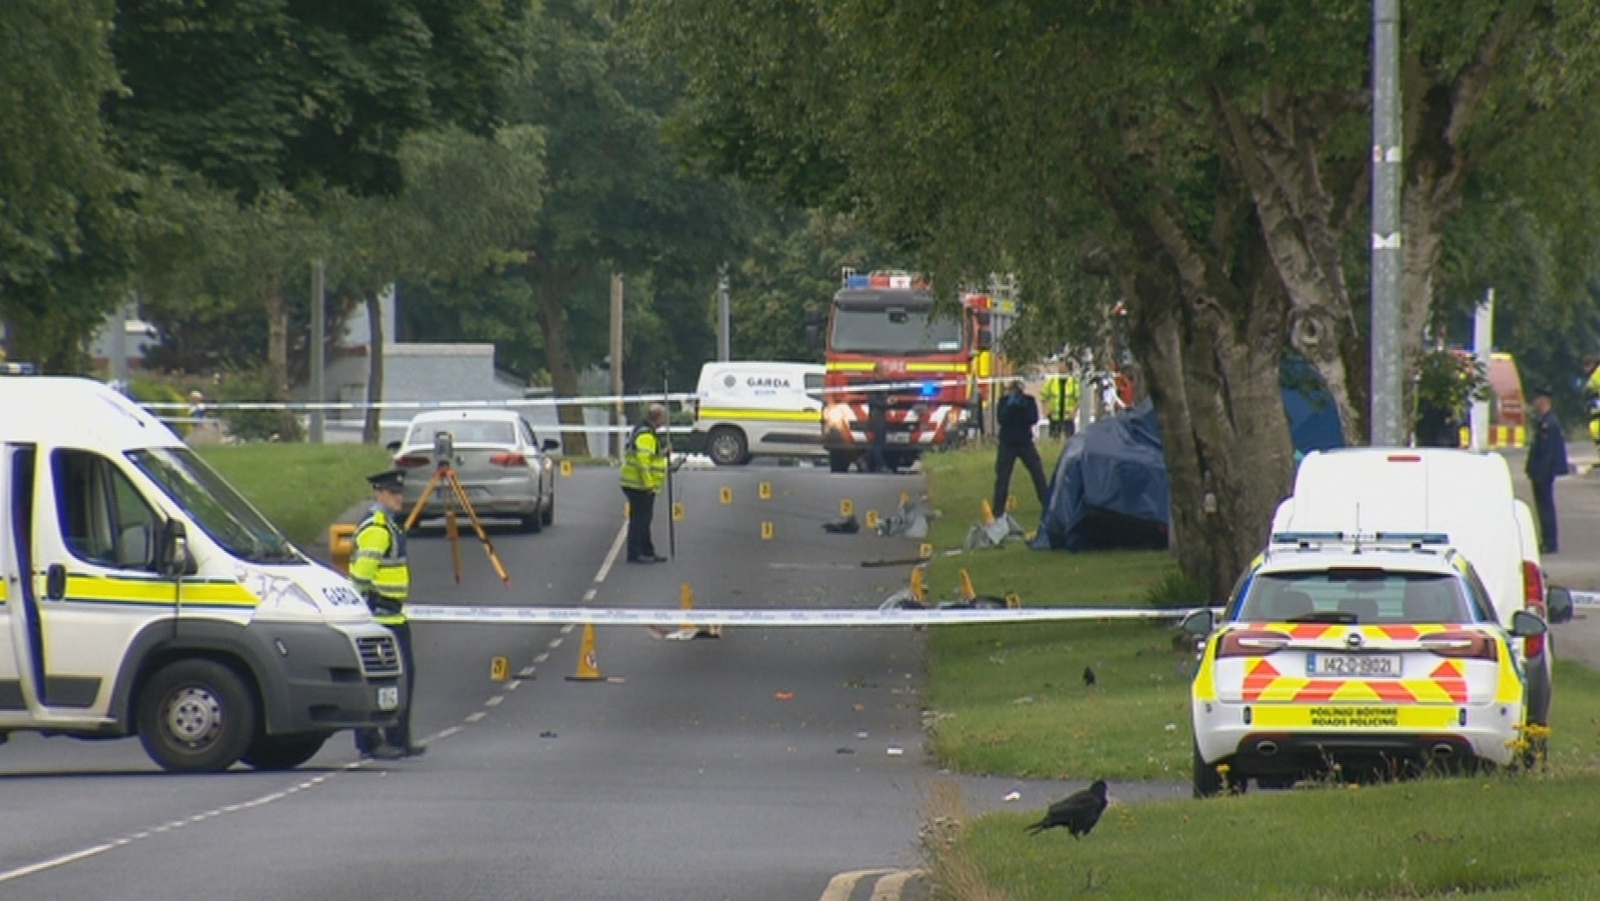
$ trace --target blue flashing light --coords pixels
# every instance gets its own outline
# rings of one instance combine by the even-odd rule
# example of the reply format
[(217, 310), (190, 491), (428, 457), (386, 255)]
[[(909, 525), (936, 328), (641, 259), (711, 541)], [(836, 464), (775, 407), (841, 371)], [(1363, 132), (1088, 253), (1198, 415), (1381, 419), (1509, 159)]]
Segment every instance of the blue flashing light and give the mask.
[(939, 387), (937, 383), (931, 382), (923, 382), (920, 387), (920, 393), (922, 397), (927, 398), (933, 397), (938, 394)]
[(845, 287), (852, 289), (864, 289), (869, 287), (869, 276), (864, 275), (851, 275), (846, 277), (845, 282)]

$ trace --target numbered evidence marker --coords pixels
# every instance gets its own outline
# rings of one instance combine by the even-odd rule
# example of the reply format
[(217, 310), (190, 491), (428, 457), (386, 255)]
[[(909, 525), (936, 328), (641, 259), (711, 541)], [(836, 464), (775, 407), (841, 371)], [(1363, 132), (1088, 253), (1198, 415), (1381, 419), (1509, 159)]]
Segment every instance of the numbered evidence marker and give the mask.
[(1015, 495), (1008, 495), (1005, 506), (1008, 512), (1015, 512), (1017, 503)]
[(854, 509), (853, 504), (853, 500), (849, 499), (842, 499), (839, 506), (840, 516), (845, 517), (853, 515)]
[(763, 521), (761, 524), (761, 538), (764, 540), (771, 540), (774, 536), (774, 524), (770, 521)]
[(920, 544), (919, 549), (919, 557), (924, 560), (929, 559), (933, 556), (933, 544), (925, 542)]
[(865, 515), (865, 524), (868, 529), (876, 529), (879, 521), (879, 516), (877, 510), (868, 510)]
[(719, 491), (719, 498), (721, 503), (725, 505), (733, 504), (733, 490), (729, 487), (723, 486)]
[(770, 482), (763, 481), (758, 484), (758, 495), (761, 500), (770, 500), (772, 497), (772, 487)]
[(503, 656), (496, 656), (491, 659), (491, 670), (490, 677), (493, 682), (506, 681), (509, 677), (509, 661), (507, 657)]
[(683, 502), (673, 502), (671, 510), (671, 516), (674, 521), (683, 521), (685, 514)]
[(573, 470), (572, 461), (564, 459), (560, 461), (560, 475), (564, 477), (571, 477)]

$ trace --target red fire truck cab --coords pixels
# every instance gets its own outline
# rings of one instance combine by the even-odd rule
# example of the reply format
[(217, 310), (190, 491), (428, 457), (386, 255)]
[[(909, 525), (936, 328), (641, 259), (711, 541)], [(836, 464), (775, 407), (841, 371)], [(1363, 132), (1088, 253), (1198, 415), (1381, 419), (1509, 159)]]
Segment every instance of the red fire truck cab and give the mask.
[(907, 272), (877, 272), (860, 276), (846, 269), (843, 287), (835, 294), (829, 312), (825, 348), (825, 402), (823, 412), (823, 442), (832, 472), (842, 472), (866, 458), (872, 437), (872, 393), (881, 392), (885, 410), (885, 464), (895, 469), (911, 465), (924, 451), (956, 445), (979, 423), (986, 364), (988, 359), (990, 298), (981, 294), (964, 294), (959, 312), (938, 311), (926, 283)]

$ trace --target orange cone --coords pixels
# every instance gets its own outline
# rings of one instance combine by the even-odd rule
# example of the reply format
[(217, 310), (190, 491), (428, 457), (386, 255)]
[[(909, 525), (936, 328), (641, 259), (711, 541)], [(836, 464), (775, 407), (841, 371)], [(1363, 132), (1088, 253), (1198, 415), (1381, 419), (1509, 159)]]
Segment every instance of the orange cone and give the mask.
[(995, 520), (994, 512), (989, 499), (983, 499), (981, 503), (982, 518), (984, 526), (992, 525)]
[(576, 672), (572, 675), (567, 677), (567, 681), (605, 681), (605, 677), (600, 672), (597, 665), (594, 628), (592, 623), (585, 623)]
[(970, 603), (974, 601), (977, 597), (975, 589), (969, 573), (967, 569), (962, 568), (959, 572), (961, 587), (961, 595), (964, 601)]
[(918, 604), (925, 603), (925, 592), (922, 567), (920, 566), (913, 569), (911, 574), (909, 590), (912, 597)]

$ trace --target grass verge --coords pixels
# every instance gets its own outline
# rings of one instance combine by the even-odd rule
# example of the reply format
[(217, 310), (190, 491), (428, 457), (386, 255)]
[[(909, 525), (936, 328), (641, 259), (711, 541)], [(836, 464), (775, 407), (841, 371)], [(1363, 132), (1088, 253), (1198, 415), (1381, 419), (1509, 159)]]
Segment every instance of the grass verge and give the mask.
[[(933, 628), (930, 633), (928, 702), (932, 751), (939, 763), (956, 771), (1047, 778), (1186, 779), (1190, 749), (1186, 691), (1191, 656), (1173, 649), (1174, 630), (1164, 623), (1050, 623)], [(929, 564), (927, 582), (933, 598), (955, 595), (961, 569), (967, 569), (979, 594), (1018, 594), (1026, 606), (1135, 606), (1150, 603), (1161, 588), (1172, 584), (1176, 568), (1170, 555), (1159, 552), (1073, 553), (1031, 550), (1020, 541), (951, 557), (938, 554)], [(941, 514), (929, 531), (937, 552), (960, 547), (993, 487), (993, 449), (974, 449), (925, 457), (930, 495)], [(1022, 493), (1013, 514), (1026, 529), (1037, 526), (1041, 511), (1023, 472), (1012, 482)], [(1051, 441), (1042, 450), (1052, 463), (1061, 446)], [(1094, 669), (1096, 685), (1084, 685), (1084, 668)]]
[(380, 447), (351, 444), (260, 443), (233, 445), (201, 445), (195, 450), (296, 543), (305, 546), (317, 540), (343, 512), (371, 495), (364, 477), (390, 465), (389, 455)]

